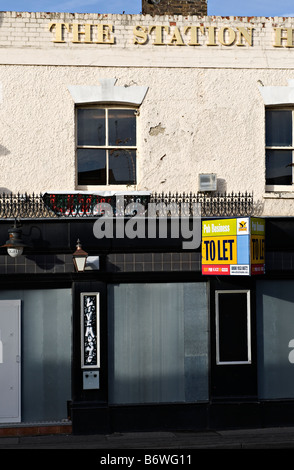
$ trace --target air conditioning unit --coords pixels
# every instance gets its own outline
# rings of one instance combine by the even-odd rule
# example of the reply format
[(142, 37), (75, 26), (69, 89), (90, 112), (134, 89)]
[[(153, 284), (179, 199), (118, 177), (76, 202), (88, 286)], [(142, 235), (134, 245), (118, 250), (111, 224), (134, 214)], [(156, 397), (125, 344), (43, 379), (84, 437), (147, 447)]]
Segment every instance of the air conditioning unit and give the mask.
[(199, 191), (216, 191), (217, 189), (217, 175), (214, 173), (210, 173), (208, 174), (199, 174)]

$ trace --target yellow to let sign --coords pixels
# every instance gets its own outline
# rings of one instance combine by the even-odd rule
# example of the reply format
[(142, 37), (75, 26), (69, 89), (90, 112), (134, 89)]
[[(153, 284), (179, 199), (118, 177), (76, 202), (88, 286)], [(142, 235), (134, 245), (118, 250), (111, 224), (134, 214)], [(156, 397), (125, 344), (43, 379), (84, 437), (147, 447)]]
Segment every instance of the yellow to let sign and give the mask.
[(215, 236), (211, 237), (205, 237), (202, 242), (202, 264), (237, 264), (237, 236), (231, 236), (223, 237), (225, 236), (218, 237)]
[(264, 264), (265, 262), (265, 237), (262, 235), (252, 235), (251, 240), (251, 263), (254, 264)]
[(221, 219), (217, 220), (210, 220), (202, 222), (202, 236), (204, 237), (225, 236), (229, 236), (227, 235), (233, 236), (237, 234), (237, 224), (236, 219)]

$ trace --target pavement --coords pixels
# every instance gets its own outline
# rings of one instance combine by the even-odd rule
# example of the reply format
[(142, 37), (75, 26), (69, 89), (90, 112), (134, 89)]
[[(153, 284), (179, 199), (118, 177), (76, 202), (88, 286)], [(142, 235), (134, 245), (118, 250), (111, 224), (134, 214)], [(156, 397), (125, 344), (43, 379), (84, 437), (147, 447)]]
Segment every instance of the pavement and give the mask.
[[(219, 449), (242, 450), (263, 449), (267, 450), (284, 449), (294, 449), (294, 427), (275, 427), (273, 428), (226, 430), (186, 432), (181, 431), (167, 432), (144, 432), (116, 433), (105, 435), (80, 435), (66, 434), (31, 436), (0, 437), (0, 451), (4, 449), (41, 449), (45, 450), (54, 449), (96, 449), (101, 459), (116, 459), (119, 454), (126, 456), (131, 455), (143, 456), (127, 466), (134, 466), (134, 463), (144, 463), (147, 454), (150, 461), (145, 461), (145, 465), (168, 463), (164, 461), (158, 461), (159, 455), (171, 456), (182, 456), (182, 460), (189, 455), (193, 455), (193, 451)], [(115, 463), (129, 464), (127, 460), (119, 462), (115, 460), (113, 462), (107, 461), (100, 461), (100, 463), (110, 464)], [(150, 455), (155, 455), (157, 460), (152, 462)], [(169, 463), (192, 463), (190, 462), (174, 462)]]

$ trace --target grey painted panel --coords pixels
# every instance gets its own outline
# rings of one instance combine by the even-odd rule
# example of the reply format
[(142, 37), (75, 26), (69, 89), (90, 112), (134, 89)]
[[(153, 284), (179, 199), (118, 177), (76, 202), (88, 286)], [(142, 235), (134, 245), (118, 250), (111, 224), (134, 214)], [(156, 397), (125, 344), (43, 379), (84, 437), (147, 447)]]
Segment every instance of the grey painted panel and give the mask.
[(208, 357), (205, 353), (201, 356), (191, 356), (185, 358), (185, 401), (188, 402), (204, 401), (208, 400)]
[[(111, 365), (109, 372), (110, 403), (185, 402), (186, 389), (190, 400), (195, 401), (197, 397), (197, 390), (201, 389), (200, 395), (202, 400), (208, 385), (203, 387), (199, 386), (208, 375), (207, 356), (208, 347), (207, 316), (207, 300), (205, 309), (202, 295), (206, 296), (206, 290), (196, 284), (124, 284), (109, 286), (109, 361)], [(197, 361), (186, 361), (185, 356), (191, 355), (194, 348), (193, 337), (195, 342), (199, 341), (204, 347), (200, 354), (205, 355), (205, 360), (195, 368)], [(200, 383), (195, 388), (198, 376)]]
[(20, 326), (21, 304), (19, 300), (10, 301), (0, 301), (0, 423), (5, 423), (20, 422), (21, 418), (21, 393), (20, 380), (21, 376), (20, 371)]
[(67, 417), (67, 400), (71, 400), (71, 330), (72, 302), (70, 289), (59, 289), (43, 290), (19, 290), (0, 292), (0, 299), (22, 299), (22, 421), (26, 422), (49, 421), (57, 421)]
[(207, 287), (206, 283), (184, 284), (184, 311), (185, 333), (185, 402), (193, 402), (201, 400), (208, 400), (209, 395), (208, 382), (209, 356), (209, 337), (208, 304)]
[(294, 398), (294, 364), (290, 362), (289, 354), (293, 348), (289, 348), (289, 343), (294, 337), (294, 281), (282, 280), (284, 281), (259, 281), (257, 284), (257, 321), (258, 343), (258, 372), (259, 398), (263, 399)]

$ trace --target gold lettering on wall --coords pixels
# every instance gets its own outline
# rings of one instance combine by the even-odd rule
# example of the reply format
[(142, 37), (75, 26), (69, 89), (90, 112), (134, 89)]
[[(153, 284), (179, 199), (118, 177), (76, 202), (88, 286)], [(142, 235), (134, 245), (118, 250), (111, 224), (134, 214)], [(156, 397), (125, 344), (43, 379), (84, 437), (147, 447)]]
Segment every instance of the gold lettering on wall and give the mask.
[(293, 42), (293, 28), (284, 28), (276, 27), (278, 28), (274, 28), (275, 32), (275, 40), (274, 47), (286, 47), (290, 48), (294, 47)]
[(247, 28), (241, 27), (237, 27), (238, 33), (238, 41), (236, 45), (239, 46), (243, 46), (245, 45), (243, 41), (244, 38), (245, 42), (250, 46), (254, 45), (253, 44), (253, 37), (252, 33), (253, 29), (252, 27), (245, 29)]
[(151, 34), (154, 30), (155, 32), (155, 41), (152, 43), (155, 45), (163, 45), (166, 43), (164, 42), (163, 41), (163, 33), (165, 30), (168, 35), (169, 33), (169, 27), (164, 25), (155, 25), (149, 27), (149, 34)]
[(134, 27), (133, 32), (134, 37), (133, 42), (135, 44), (144, 44), (146, 43), (148, 39), (148, 35), (147, 32), (148, 28), (143, 26), (142, 26), (139, 25)]
[[(234, 46), (241, 47), (253, 47), (253, 27), (234, 26), (230, 25), (220, 27), (213, 25), (204, 26), (203, 24), (193, 25), (189, 25), (181, 27), (174, 22), (169, 25), (156, 24), (151, 26), (141, 25), (137, 25), (133, 27), (131, 41), (136, 45), (144, 45), (149, 43), (155, 46), (204, 46), (213, 47), (217, 46), (230, 47)], [(75, 44), (116, 44), (115, 31), (115, 26), (111, 24), (65, 23), (55, 23), (51, 22), (48, 26), (49, 31), (53, 34), (52, 42), (57, 43), (71, 42)], [(290, 27), (274, 27), (273, 30), (274, 41), (272, 46), (276, 48), (294, 48), (294, 43), (293, 36), (294, 28)]]
[(96, 41), (100, 44), (114, 44), (114, 36), (112, 35), (113, 31), (113, 25), (107, 24), (99, 24), (97, 25), (98, 31), (98, 41)]
[(169, 43), (167, 44), (171, 45), (184, 46), (185, 44), (183, 41), (181, 34), (178, 27), (176, 26), (175, 25), (173, 32), (172, 38), (171, 38)]
[(65, 42), (64, 37), (64, 26), (69, 32), (69, 24), (67, 23), (50, 23), (49, 26), (49, 31), (51, 31), (55, 26), (55, 39), (53, 39), (53, 42)]
[(205, 31), (204, 26), (186, 26), (184, 30), (184, 34), (186, 35), (190, 33), (190, 42), (188, 42), (188, 45), (193, 46), (200, 46), (199, 39), (198, 40), (199, 34), (199, 30), (202, 35), (206, 34), (205, 33)]
[(67, 23), (49, 23), (49, 31), (55, 30), (55, 35), (53, 41), (57, 43), (65, 43), (65, 32), (72, 34), (71, 42), (74, 43), (99, 44), (115, 44), (115, 39), (113, 35), (113, 25), (107, 24), (85, 24), (75, 23), (71, 24)]
[(221, 44), (225, 46), (230, 46), (235, 42), (236, 38), (236, 33), (232, 28), (228, 27), (223, 27), (219, 30), (218, 35), (218, 39)]
[[(91, 37), (91, 25), (89, 24), (85, 24), (84, 27), (84, 31), (83, 31), (79, 28), (81, 27), (80, 24), (72, 24), (72, 36), (73, 34), (72, 41), (74, 43), (82, 43), (80, 42), (90, 43), (92, 42)], [(80, 36), (82, 36), (84, 37), (83, 41), (81, 41)]]
[(208, 41), (207, 46), (217, 46), (215, 35), (215, 32), (217, 28), (214, 26), (210, 26), (206, 29), (208, 29)]

